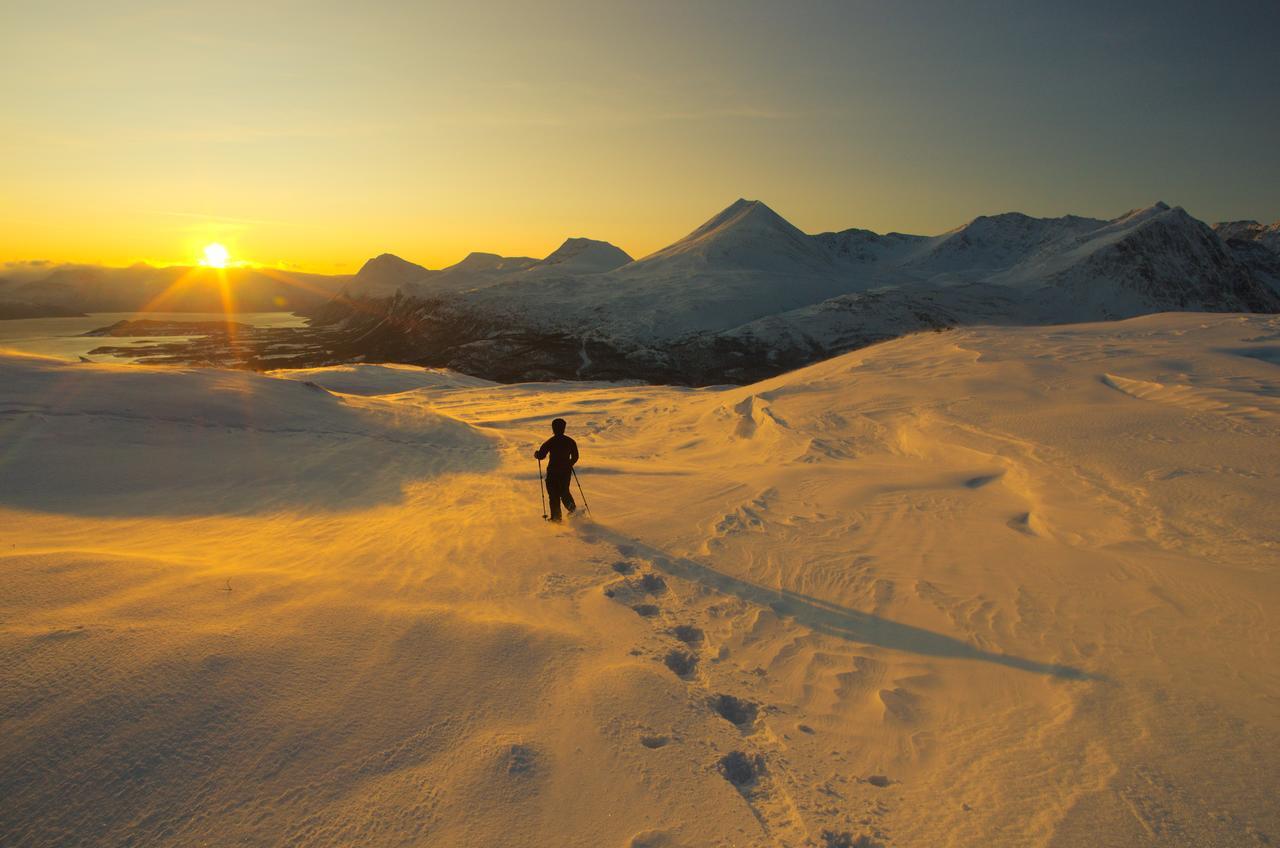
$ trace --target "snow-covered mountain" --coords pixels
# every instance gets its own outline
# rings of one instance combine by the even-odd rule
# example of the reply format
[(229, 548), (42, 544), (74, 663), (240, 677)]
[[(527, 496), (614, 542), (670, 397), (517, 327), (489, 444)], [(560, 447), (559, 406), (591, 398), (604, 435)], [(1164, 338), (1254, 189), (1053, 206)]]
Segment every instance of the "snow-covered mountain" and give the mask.
[(682, 239), (633, 263), (622, 272), (629, 277), (683, 275), (702, 272), (747, 271), (792, 274), (810, 272), (829, 273), (832, 267), (830, 252), (821, 244), (792, 225), (762, 202), (754, 200), (739, 199)]
[(539, 274), (559, 273), (578, 274), (600, 273), (610, 271), (632, 262), (632, 257), (619, 248), (607, 242), (584, 238), (577, 237), (568, 239), (554, 252), (530, 267), (530, 273)]
[[(700, 383), (755, 379), (860, 346), (914, 331), (977, 324), (1044, 324), (1117, 319), (1165, 311), (1280, 312), (1280, 226), (1237, 221), (1210, 227), (1181, 209), (1159, 202), (1107, 220), (1073, 216), (1037, 218), (1017, 213), (981, 216), (941, 235), (879, 234), (861, 228), (807, 235), (759, 200), (739, 199), (679, 240), (636, 261), (609, 242), (575, 236), (542, 259), (477, 252), (444, 269), (429, 269), (388, 253), (370, 259), (354, 277), (295, 277), (229, 268), (242, 308), (280, 308), (280, 303), (311, 309), (336, 360), (397, 361), (449, 366), (493, 378), (627, 378)], [(0, 284), (0, 301), (88, 311), (117, 311), (163, 301), (173, 310), (220, 307), (220, 290), (211, 271), (140, 266), (124, 270), (69, 266)], [(341, 296), (318, 309), (315, 292), (341, 290)]]
[(925, 241), (900, 264), (903, 269), (932, 283), (943, 285), (953, 281), (956, 276), (972, 281), (1006, 272), (1042, 254), (1051, 254), (1066, 241), (1081, 237), (1106, 225), (1106, 221), (1070, 216), (1040, 220), (1017, 212), (991, 216), (981, 216), (956, 229)]
[[(388, 254), (369, 261), (347, 289), (347, 296), (388, 297), (399, 291), (411, 297), (434, 299), (473, 291), (508, 282), (571, 277), (608, 272), (632, 262), (632, 257), (608, 242), (585, 238), (570, 238), (545, 258), (507, 257), (487, 252), (473, 252), (459, 262), (439, 270), (430, 270)], [(380, 264), (367, 274), (374, 262)]]
[(1145, 209), (1135, 210), (1093, 230), (1054, 244), (1006, 272), (989, 278), (989, 282), (1012, 284), (1036, 293), (1028, 317), (1038, 323), (1117, 318), (1170, 310), (1269, 312), (1279, 308), (1274, 295), (1242, 266), (1210, 228), (1181, 209), (1159, 203)]
[(368, 295), (392, 295), (399, 289), (438, 273), (389, 253), (384, 253), (367, 261), (356, 274), (351, 284), (352, 288)]
[[(881, 235), (856, 230), (810, 237), (758, 201), (739, 200), (682, 240), (598, 280), (584, 281), (555, 293), (513, 284), (488, 290), (475, 302), (482, 312), (517, 304), (530, 320), (554, 321), (564, 331), (582, 331), (584, 316), (594, 330), (618, 338), (669, 339), (729, 331), (741, 325), (819, 304), (826, 300), (879, 290), (942, 291), (967, 284), (1002, 287), (999, 310), (974, 316), (981, 321), (1046, 323), (1123, 317), (1166, 310), (1269, 311), (1279, 307), (1273, 292), (1228, 250), (1211, 229), (1182, 210), (1160, 202), (1107, 221), (1071, 216), (1042, 220), (1018, 214), (983, 216), (939, 237)], [(539, 304), (554, 304), (556, 316), (540, 314)], [(957, 293), (958, 306), (970, 306), (970, 299)]]
[(1280, 221), (1265, 225), (1253, 220), (1244, 220), (1231, 222), (1221, 222), (1214, 225), (1213, 229), (1223, 240), (1230, 240), (1255, 241), (1274, 251), (1280, 252)]
[(1267, 286), (1280, 298), (1280, 221), (1267, 225), (1249, 220), (1215, 224), (1213, 229), (1224, 242), (1236, 260), (1247, 268), (1253, 277)]
[(441, 270), (439, 274), (446, 275), (453, 273), (460, 274), (500, 274), (513, 273), (527, 269), (539, 261), (531, 257), (504, 257), (493, 253), (473, 251), (462, 260)]
[[(1280, 312), (1280, 259), (1266, 245), (1266, 228), (1244, 229), (1250, 240), (1228, 239), (1182, 209), (1159, 202), (1108, 220), (1071, 216), (1040, 219), (1017, 213), (982, 216), (942, 235), (877, 234), (860, 228), (809, 236), (759, 200), (739, 199), (674, 244), (632, 262), (608, 243), (572, 238), (548, 258), (522, 265), (488, 254), (462, 273), (457, 266), (400, 288), (400, 297), (352, 310), (327, 311), (325, 321), (349, 321), (369, 348), (351, 354), (444, 364), (501, 379), (598, 376), (710, 382), (753, 378), (907, 332), (969, 324), (1036, 324), (1115, 319), (1163, 311)], [(395, 313), (380, 333), (366, 334), (374, 315)]]

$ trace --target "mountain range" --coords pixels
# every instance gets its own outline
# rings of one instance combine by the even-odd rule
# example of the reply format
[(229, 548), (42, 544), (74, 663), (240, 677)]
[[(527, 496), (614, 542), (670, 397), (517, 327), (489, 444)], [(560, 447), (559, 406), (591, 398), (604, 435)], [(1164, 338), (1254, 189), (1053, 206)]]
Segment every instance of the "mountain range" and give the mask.
[(572, 238), (545, 260), (476, 254), (448, 269), (404, 268), (384, 256), (370, 262), (316, 318), (319, 323), (348, 326), (362, 341), (343, 355), (443, 365), (500, 379), (571, 378), (628, 378), (699, 383), (754, 379), (904, 333), (970, 324), (1047, 324), (1118, 319), (1162, 311), (1280, 312), (1280, 226), (1235, 221), (1211, 227), (1181, 209), (1159, 202), (1109, 220), (1082, 217), (1036, 218), (1017, 213), (982, 216), (941, 235), (878, 234), (861, 228), (807, 235), (759, 200), (740, 199), (670, 246), (633, 261), (609, 243)]
[[(543, 259), (474, 252), (455, 265), (433, 270), (387, 253), (371, 259), (354, 275), (328, 277), (240, 267), (225, 272), (241, 310), (289, 309), (309, 314), (331, 349), (330, 361), (400, 361), (442, 366), (497, 379), (595, 378), (707, 383), (751, 380), (905, 333), (975, 324), (1047, 324), (1110, 320), (1163, 311), (1280, 312), (1280, 225), (1237, 220), (1212, 226), (1161, 202), (1107, 220), (1075, 216), (1037, 218), (1017, 213), (981, 216), (941, 235), (879, 234), (861, 228), (807, 235), (761, 201), (738, 199), (683, 238), (638, 260), (606, 241), (572, 237)], [(34, 307), (89, 311), (124, 311), (150, 303), (168, 311), (214, 311), (222, 307), (218, 275), (209, 269), (138, 267), (123, 269), (65, 265), (33, 279), (0, 280), (0, 301), (22, 315)]]

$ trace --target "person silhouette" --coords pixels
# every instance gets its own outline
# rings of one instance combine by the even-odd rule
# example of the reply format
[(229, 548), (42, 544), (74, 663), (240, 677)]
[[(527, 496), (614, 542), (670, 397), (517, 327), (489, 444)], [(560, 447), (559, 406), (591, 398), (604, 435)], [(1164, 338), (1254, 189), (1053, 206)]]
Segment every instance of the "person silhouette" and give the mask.
[(573, 439), (565, 435), (566, 423), (563, 418), (556, 418), (550, 423), (554, 434), (535, 453), (535, 457), (540, 460), (550, 455), (545, 480), (546, 489), (550, 500), (550, 520), (554, 522), (562, 522), (561, 502), (570, 515), (576, 511), (576, 504), (569, 489), (574, 467), (579, 457), (578, 447)]

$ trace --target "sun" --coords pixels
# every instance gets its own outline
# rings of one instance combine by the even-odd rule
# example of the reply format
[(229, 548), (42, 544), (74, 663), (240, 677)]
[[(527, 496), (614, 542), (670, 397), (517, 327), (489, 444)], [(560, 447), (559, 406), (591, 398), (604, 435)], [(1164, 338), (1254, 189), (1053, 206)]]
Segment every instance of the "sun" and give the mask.
[(212, 243), (207, 245), (203, 249), (203, 257), (200, 261), (201, 265), (214, 268), (226, 268), (230, 259), (230, 254), (226, 247), (219, 243)]

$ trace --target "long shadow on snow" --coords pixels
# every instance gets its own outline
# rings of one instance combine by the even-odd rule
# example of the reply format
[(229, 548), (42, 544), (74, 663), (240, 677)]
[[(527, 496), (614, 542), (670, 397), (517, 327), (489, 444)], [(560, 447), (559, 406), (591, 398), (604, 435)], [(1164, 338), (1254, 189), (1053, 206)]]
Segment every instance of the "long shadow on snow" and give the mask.
[(1024, 671), (1075, 680), (1101, 680), (1106, 679), (1069, 666), (1043, 663), (1016, 656), (986, 652), (956, 639), (913, 626), (897, 623), (880, 617), (786, 590), (770, 589), (722, 573), (689, 559), (671, 556), (661, 550), (598, 524), (583, 527), (582, 535), (589, 540), (601, 540), (615, 545), (623, 556), (641, 556), (652, 562), (655, 567), (675, 577), (698, 583), (749, 602), (771, 608), (780, 616), (789, 617), (817, 632), (861, 643), (923, 655), (990, 662)]

